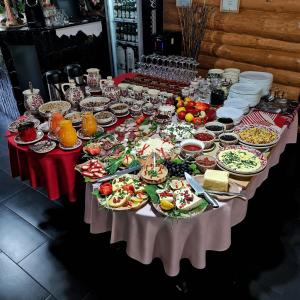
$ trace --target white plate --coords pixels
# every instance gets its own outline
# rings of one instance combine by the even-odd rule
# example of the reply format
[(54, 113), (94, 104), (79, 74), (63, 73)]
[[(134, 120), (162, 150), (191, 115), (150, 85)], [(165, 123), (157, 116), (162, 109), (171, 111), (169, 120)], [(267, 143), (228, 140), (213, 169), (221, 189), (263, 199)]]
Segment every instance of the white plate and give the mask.
[(229, 91), (236, 94), (245, 95), (257, 95), (261, 94), (261, 89), (257, 85), (244, 83), (236, 83), (232, 85)]
[[(53, 150), (54, 148), (55, 150), (56, 144), (54, 141), (47, 140), (43, 140), (43, 141), (38, 142), (33, 145), (30, 145), (29, 147), (32, 151), (40, 154), (44, 154), (49, 152)], [(39, 150), (35, 149), (35, 146), (40, 146), (47, 143), (47, 142), (50, 143), (47, 147), (46, 149), (41, 149)]]
[(245, 174), (236, 173), (227, 169), (223, 167), (217, 163), (217, 167), (224, 171), (226, 171), (235, 176), (239, 177), (248, 178), (261, 174), (264, 170), (264, 169), (259, 172), (245, 175)]
[(82, 144), (82, 143), (81, 139), (77, 139), (77, 140), (76, 144), (72, 147), (65, 147), (59, 143), (59, 148), (63, 150), (68, 150), (66, 151), (70, 150), (73, 150), (79, 148)]
[(26, 145), (35, 143), (39, 141), (44, 137), (44, 133), (40, 130), (37, 130), (36, 135), (37, 133), (37, 136), (35, 140), (27, 142), (21, 140), (19, 136), (20, 135), (15, 136), (14, 141), (18, 144), (22, 145)]

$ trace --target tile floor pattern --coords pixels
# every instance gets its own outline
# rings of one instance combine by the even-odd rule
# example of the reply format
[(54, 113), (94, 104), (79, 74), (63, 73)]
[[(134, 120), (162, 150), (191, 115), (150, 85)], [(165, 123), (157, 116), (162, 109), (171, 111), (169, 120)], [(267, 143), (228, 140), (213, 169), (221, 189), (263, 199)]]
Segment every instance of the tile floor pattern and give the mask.
[(143, 265), (127, 257), (124, 243), (109, 244), (110, 234), (94, 235), (89, 234), (89, 228), (83, 221), (83, 194), (77, 204), (70, 204), (63, 198), (55, 202), (48, 200), (44, 189), (33, 190), (28, 183), (11, 178), (6, 143), (4, 136), (9, 120), (0, 115), (0, 300), (75, 300), (79, 299), (90, 300), (112, 298), (120, 294), (134, 298), (138, 295), (156, 296), (158, 295), (176, 298), (203, 299), (225, 299), (292, 300), (300, 299), (300, 188), (298, 178), (299, 163), (298, 159), (299, 145), (289, 145), (281, 158), (280, 164), (271, 170), (269, 178), (258, 190), (255, 197), (250, 202), (246, 219), (232, 229), (232, 245), (226, 252), (211, 252), (207, 254), (207, 268), (203, 270), (195, 270), (186, 260), (182, 260), (181, 273), (175, 278), (169, 278), (165, 275), (160, 261), (156, 258), (151, 265)]

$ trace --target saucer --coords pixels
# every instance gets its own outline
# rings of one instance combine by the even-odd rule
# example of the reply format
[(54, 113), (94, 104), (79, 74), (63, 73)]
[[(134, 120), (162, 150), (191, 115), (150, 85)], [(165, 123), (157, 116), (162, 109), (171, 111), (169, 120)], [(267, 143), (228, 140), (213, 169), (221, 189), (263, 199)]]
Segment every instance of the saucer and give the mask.
[(59, 141), (59, 138), (55, 136), (50, 133), (48, 133), (48, 138), (55, 141)]
[(117, 121), (117, 117), (115, 117), (110, 123), (103, 125), (102, 123), (101, 127), (108, 127), (112, 126), (117, 123), (118, 119)]
[(71, 147), (65, 147), (59, 143), (59, 148), (63, 150), (68, 150), (66, 151), (70, 150), (73, 150), (79, 148), (82, 144), (82, 143), (81, 139), (77, 139), (77, 141), (75, 145)]
[(24, 145), (32, 144), (41, 140), (44, 136), (44, 135), (43, 131), (39, 130), (37, 130), (36, 132), (36, 136), (37, 135), (35, 140), (29, 141), (28, 142), (21, 140), (19, 135), (16, 135), (14, 139), (14, 140), (17, 144)]
[(125, 117), (128, 116), (130, 112), (129, 111), (124, 114), (120, 115), (116, 115), (117, 118)]
[[(93, 136), (86, 136), (82, 133), (82, 129), (79, 129), (77, 132), (77, 136), (82, 140), (89, 140), (95, 137)], [(97, 126), (97, 131), (95, 132), (104, 132), (104, 129), (102, 128), (103, 124), (102, 126)]]

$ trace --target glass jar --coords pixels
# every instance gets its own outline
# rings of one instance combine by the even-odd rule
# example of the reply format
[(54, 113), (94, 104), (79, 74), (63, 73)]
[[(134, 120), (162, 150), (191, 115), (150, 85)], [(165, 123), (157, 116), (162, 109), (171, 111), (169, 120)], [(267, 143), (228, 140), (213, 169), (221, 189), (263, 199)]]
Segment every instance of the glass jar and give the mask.
[(58, 135), (60, 127), (60, 122), (65, 119), (64, 118), (63, 115), (59, 112), (53, 112), (50, 117), (49, 120), (49, 133), (56, 137), (58, 137)]
[(97, 129), (97, 123), (95, 118), (91, 112), (87, 112), (82, 115), (82, 134), (83, 132), (84, 136), (88, 136), (88, 137), (92, 136), (96, 133)]
[(17, 126), (19, 136), (22, 141), (27, 142), (33, 141), (36, 139), (37, 135), (36, 130), (34, 126), (34, 122), (29, 121), (25, 121), (21, 123)]
[(59, 140), (61, 145), (65, 147), (73, 147), (77, 142), (77, 134), (75, 129), (73, 128), (71, 120), (63, 120), (58, 124), (60, 125), (59, 136)]

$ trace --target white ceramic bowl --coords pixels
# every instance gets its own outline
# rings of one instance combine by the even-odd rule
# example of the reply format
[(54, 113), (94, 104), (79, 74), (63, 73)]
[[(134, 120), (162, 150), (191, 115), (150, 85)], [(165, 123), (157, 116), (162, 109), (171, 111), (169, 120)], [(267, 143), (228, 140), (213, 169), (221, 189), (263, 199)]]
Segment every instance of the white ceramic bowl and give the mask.
[[(205, 124), (205, 126), (206, 130), (215, 134), (216, 138), (222, 133), (225, 131), (225, 125), (219, 122), (213, 121), (214, 122), (209, 122)], [(217, 130), (211, 130), (210, 126), (217, 126), (221, 128), (223, 129)]]
[(108, 105), (108, 104), (110, 101), (110, 99), (105, 97), (88, 97), (79, 102), (79, 105), (81, 110), (84, 111), (91, 111), (98, 112), (107, 109)]
[[(186, 157), (196, 157), (202, 154), (202, 153), (205, 148), (205, 147), (204, 143), (196, 139), (184, 139), (180, 144), (181, 153)], [(197, 150), (188, 150), (183, 147), (187, 146), (188, 145), (193, 145), (199, 147), (199, 149)]]
[(112, 122), (115, 117), (111, 112), (107, 111), (102, 111), (100, 112), (99, 112), (94, 115), (98, 124), (103, 125), (110, 124), (108, 123)]
[(110, 109), (114, 114), (119, 115), (123, 115), (129, 112), (129, 106), (127, 104), (120, 102), (116, 103), (115, 103), (110, 106)]
[[(197, 130), (194, 134), (194, 137), (195, 139), (201, 141), (204, 145), (206, 150), (207, 149), (208, 149), (212, 147), (214, 142), (216, 138), (216, 136), (213, 132), (202, 129)], [(197, 138), (196, 137), (197, 134), (202, 134), (200, 133), (208, 134), (212, 136), (212, 139), (210, 140), (205, 141)]]

